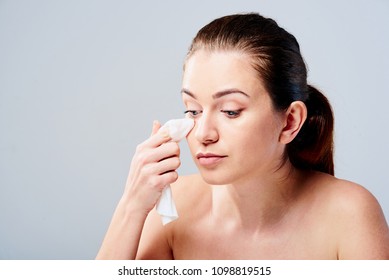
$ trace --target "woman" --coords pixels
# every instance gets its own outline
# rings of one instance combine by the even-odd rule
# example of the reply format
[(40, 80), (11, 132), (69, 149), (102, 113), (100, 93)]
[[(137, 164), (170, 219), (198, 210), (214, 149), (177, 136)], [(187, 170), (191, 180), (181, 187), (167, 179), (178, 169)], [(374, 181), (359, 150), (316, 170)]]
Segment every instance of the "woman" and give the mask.
[[(184, 67), (182, 95), (188, 118), (194, 118), (195, 126), (186, 138), (200, 174), (178, 178), (176, 171), (180, 163), (178, 145), (170, 140), (167, 131), (159, 131), (160, 124), (154, 123), (151, 137), (138, 146), (132, 162), (127, 184), (97, 258), (138, 259), (389, 259), (389, 231), (381, 209), (375, 198), (364, 188), (354, 183), (335, 178), (333, 162), (333, 116), (328, 100), (315, 88), (307, 84), (307, 72), (296, 39), (270, 19), (253, 13), (219, 18), (202, 28), (192, 42)], [(167, 183), (171, 185), (180, 218), (164, 226), (153, 209)]]

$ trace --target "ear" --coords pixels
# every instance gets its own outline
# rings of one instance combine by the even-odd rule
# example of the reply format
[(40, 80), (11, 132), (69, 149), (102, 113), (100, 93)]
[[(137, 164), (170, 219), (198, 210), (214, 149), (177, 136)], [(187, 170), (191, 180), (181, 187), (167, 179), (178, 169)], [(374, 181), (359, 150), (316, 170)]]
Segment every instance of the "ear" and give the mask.
[(284, 125), (280, 135), (279, 140), (281, 143), (286, 144), (290, 143), (297, 135), (304, 123), (307, 117), (307, 109), (305, 104), (301, 101), (296, 101), (291, 103), (288, 109), (285, 114)]

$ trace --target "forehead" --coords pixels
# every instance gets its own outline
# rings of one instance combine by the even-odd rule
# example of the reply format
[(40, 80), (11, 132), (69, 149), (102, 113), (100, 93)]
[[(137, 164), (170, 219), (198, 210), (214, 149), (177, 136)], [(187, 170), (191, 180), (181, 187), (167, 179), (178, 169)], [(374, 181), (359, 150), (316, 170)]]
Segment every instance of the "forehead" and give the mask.
[(198, 50), (188, 58), (185, 64), (183, 76), (183, 88), (187, 88), (194, 92), (212, 91), (213, 92), (222, 90), (226, 88), (238, 88), (244, 91), (252, 92), (254, 91), (263, 90), (263, 85), (258, 73), (253, 67), (251, 57), (247, 54), (237, 51), (218, 51)]

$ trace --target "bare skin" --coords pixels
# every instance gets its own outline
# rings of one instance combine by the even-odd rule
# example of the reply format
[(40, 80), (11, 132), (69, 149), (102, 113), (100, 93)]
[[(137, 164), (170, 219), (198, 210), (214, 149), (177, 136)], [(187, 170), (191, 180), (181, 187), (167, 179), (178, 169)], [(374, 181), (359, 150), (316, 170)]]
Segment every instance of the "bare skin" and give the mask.
[[(376, 199), (365, 189), (359, 185), (318, 172), (297, 170), (288, 160), (284, 161), (285, 146), (293, 140), (300, 130), (307, 116), (306, 106), (301, 101), (293, 102), (286, 112), (276, 112), (273, 108), (270, 98), (252, 66), (248, 57), (241, 53), (226, 51), (209, 52), (200, 50), (189, 58), (185, 66), (182, 95), (189, 117), (195, 119), (195, 126), (186, 139), (200, 174), (178, 178), (176, 170), (180, 164), (178, 144), (169, 142), (166, 132), (159, 130), (160, 124), (154, 124), (151, 137), (139, 145), (133, 159), (125, 191), (119, 203), (98, 255), (98, 259), (326, 259), (389, 259), (389, 230), (381, 209)], [(171, 184), (180, 219), (163, 226), (154, 208), (166, 184)]]
[[(180, 215), (179, 219), (163, 227), (157, 214), (153, 211), (148, 218), (137, 257), (141, 259), (335, 259), (389, 259), (389, 241), (388, 228), (381, 210), (375, 198), (361, 186), (320, 173), (308, 173), (302, 172), (299, 190), (268, 213), (246, 213), (251, 210), (235, 207), (241, 203), (235, 191), (226, 186), (208, 186), (199, 175), (180, 177), (173, 190)], [(252, 196), (252, 202), (257, 201), (256, 197)], [(245, 199), (245, 205), (250, 203)], [(292, 205), (288, 201), (293, 200)]]

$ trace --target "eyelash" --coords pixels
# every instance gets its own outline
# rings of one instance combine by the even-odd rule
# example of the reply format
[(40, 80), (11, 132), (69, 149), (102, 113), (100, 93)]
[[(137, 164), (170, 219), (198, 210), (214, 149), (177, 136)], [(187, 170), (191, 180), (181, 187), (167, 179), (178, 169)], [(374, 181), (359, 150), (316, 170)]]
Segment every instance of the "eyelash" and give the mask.
[(227, 116), (227, 117), (231, 118), (235, 118), (239, 117), (241, 112), (242, 112), (242, 109), (238, 110), (221, 110), (221, 112), (226, 114)]
[[(223, 113), (229, 118), (235, 118), (239, 117), (241, 112), (242, 112), (242, 109), (238, 109), (240, 110), (221, 110), (219, 111)], [(190, 114), (190, 117), (194, 118), (199, 114), (203, 112), (199, 110), (187, 110), (183, 113), (186, 114)]]
[(191, 118), (192, 116), (192, 118), (199, 114), (201, 111), (195, 110), (188, 110), (184, 111), (185, 116), (187, 114), (191, 115), (190, 116)]

